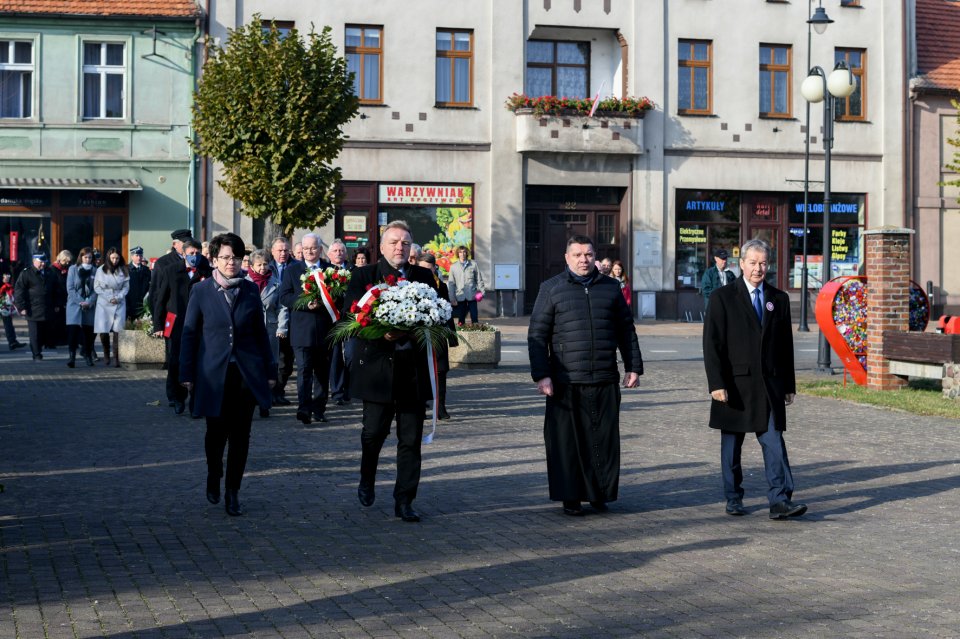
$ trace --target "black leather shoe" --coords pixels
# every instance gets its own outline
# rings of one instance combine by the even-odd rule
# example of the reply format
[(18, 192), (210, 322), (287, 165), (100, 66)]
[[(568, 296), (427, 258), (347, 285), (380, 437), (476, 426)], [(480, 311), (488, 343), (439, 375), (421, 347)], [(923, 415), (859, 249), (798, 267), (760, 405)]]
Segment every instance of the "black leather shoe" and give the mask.
[(43, 359), (43, 355), (41, 354), (37, 354), (33, 355), (33, 361), (38, 361)]
[(86, 355), (84, 359), (87, 366), (91, 367), (94, 366), (94, 362), (91, 355)]
[(451, 418), (450, 414), (448, 412), (445, 408), (446, 407), (440, 407), (438, 411), (438, 419), (441, 420), (446, 420)]
[(591, 501), (590, 504), (593, 509), (598, 512), (606, 512), (610, 509), (605, 502), (599, 501)]
[(313, 420), (319, 423), (325, 423), (328, 421), (324, 414), (318, 413), (314, 413), (313, 416)]
[(582, 516), (583, 512), (581, 504), (579, 501), (563, 501), (563, 513), (570, 516)]
[(273, 405), (290, 405), (291, 401), (282, 396), (275, 396), (273, 399)]
[(748, 514), (748, 512), (744, 507), (741, 499), (732, 499), (727, 502), (725, 510), (726, 514), (733, 516), (743, 516)]
[(178, 400), (174, 400), (174, 410), (175, 414), (179, 415), (184, 413), (185, 409), (185, 402)]
[(22, 343), (18, 342), (16, 342), (10, 346), (10, 351), (15, 350), (19, 348), (24, 348), (26, 345)]
[(375, 489), (374, 485), (366, 485), (361, 482), (358, 487), (358, 496), (360, 504), (365, 507), (369, 507), (373, 505), (375, 501)]
[(311, 424), (311, 416), (309, 413), (297, 411), (296, 418), (300, 421), (305, 425)]
[(349, 402), (342, 399), (338, 399), (334, 402), (336, 406), (344, 406), (349, 404)]
[(777, 520), (787, 519), (789, 517), (798, 517), (804, 514), (807, 510), (807, 504), (795, 503), (789, 500), (784, 500), (771, 506), (769, 515), (770, 519)]
[(238, 491), (236, 490), (227, 489), (225, 492), (225, 509), (227, 514), (231, 516), (240, 516), (244, 514), (244, 512), (240, 504), (238, 497)]
[(217, 504), (220, 500), (220, 485), (219, 478), (208, 474), (206, 486), (206, 499), (212, 504)]
[(66, 365), (70, 368), (74, 368), (75, 366), (76, 360), (75, 355), (71, 355), (68, 360)]
[(405, 522), (420, 522), (420, 515), (412, 508), (411, 504), (404, 502), (395, 502), (395, 516), (400, 518)]

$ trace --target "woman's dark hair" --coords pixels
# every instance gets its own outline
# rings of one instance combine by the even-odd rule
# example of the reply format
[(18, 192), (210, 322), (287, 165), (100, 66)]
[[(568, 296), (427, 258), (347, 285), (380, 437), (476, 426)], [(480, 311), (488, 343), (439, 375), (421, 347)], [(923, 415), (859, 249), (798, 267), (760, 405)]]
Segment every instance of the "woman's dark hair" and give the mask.
[(356, 260), (359, 255), (363, 255), (366, 259), (368, 264), (370, 263), (370, 256), (369, 251), (365, 248), (359, 248), (354, 251), (351, 259), (351, 263), (355, 264)]
[(78, 252), (76, 264), (78, 265), (82, 264), (82, 259), (84, 255), (91, 255), (91, 261), (93, 261), (94, 251), (92, 247), (87, 246), (80, 249), (80, 251)]
[[(106, 274), (112, 274), (119, 272), (127, 274), (127, 271), (124, 259), (116, 247), (111, 247), (106, 250), (104, 258), (104, 262), (101, 268)], [(110, 261), (110, 256), (113, 254), (117, 254), (119, 258), (117, 265), (113, 266)]]
[(232, 248), (234, 256), (242, 259), (246, 251), (245, 245), (242, 239), (237, 235), (230, 232), (218, 235), (211, 239), (208, 247), (211, 258), (216, 259), (219, 255), (221, 247), (226, 246)]

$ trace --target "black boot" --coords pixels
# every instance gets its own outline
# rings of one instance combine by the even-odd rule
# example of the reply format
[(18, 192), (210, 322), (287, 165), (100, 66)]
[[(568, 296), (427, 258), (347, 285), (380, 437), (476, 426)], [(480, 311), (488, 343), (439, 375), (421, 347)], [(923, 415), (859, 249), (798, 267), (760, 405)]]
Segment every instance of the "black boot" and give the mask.
[(93, 356), (91, 353), (87, 353), (84, 357), (85, 363), (89, 366), (94, 366), (94, 361)]
[(114, 334), (113, 339), (114, 367), (120, 368), (119, 353), (119, 334)]
[(224, 494), (225, 508), (227, 514), (231, 516), (240, 516), (244, 514), (238, 498), (238, 491), (234, 489), (226, 489)]
[(438, 419), (443, 420), (450, 419), (450, 416), (445, 407), (446, 391), (446, 373), (441, 373), (438, 377), (438, 392), (437, 409)]
[(217, 504), (220, 500), (220, 480), (219, 476), (208, 473), (206, 485), (206, 499), (212, 504)]
[(71, 350), (69, 354), (69, 358), (67, 362), (67, 366), (71, 368), (75, 368), (76, 356), (76, 352), (75, 350)]
[(104, 366), (110, 366), (111, 364), (110, 333), (102, 333), (100, 336), (103, 348), (104, 354)]

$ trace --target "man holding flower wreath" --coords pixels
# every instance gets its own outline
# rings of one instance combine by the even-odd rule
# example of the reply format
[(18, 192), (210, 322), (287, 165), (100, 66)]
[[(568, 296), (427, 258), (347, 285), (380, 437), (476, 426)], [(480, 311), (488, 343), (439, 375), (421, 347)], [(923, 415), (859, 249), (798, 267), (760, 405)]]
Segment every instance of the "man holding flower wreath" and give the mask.
[(280, 303), (289, 309), (289, 332), (290, 344), (294, 351), (298, 370), (297, 376), (298, 406), (296, 416), (305, 426), (315, 421), (326, 422), (325, 412), (328, 396), (329, 364), (326, 337), (336, 318), (315, 294), (305, 305), (300, 300), (307, 294), (306, 287), (314, 291), (319, 288), (312, 274), (316, 271), (322, 271), (331, 265), (321, 258), (322, 243), (318, 235), (309, 232), (301, 240), (303, 261), (293, 263), (285, 268), (280, 289)]
[[(395, 502), (395, 515), (406, 522), (418, 522), (421, 516), (411, 507), (417, 493), (421, 468), (421, 450), (426, 402), (432, 398), (425, 348), (407, 331), (391, 330), (379, 339), (357, 339), (350, 370), (351, 395), (363, 401), (363, 428), (361, 434), (362, 454), (358, 495), (361, 505), (368, 507), (373, 505), (375, 498), (375, 478), (381, 449), (390, 430), (391, 422), (396, 421), (397, 445), (397, 476), (393, 494)], [(380, 239), (381, 258), (377, 263), (354, 269), (344, 300), (344, 309), (350, 309), (374, 286), (384, 282), (392, 284), (401, 278), (426, 284), (436, 291), (436, 282), (428, 269), (408, 263), (412, 242), (409, 226), (405, 222), (397, 220), (386, 226)]]

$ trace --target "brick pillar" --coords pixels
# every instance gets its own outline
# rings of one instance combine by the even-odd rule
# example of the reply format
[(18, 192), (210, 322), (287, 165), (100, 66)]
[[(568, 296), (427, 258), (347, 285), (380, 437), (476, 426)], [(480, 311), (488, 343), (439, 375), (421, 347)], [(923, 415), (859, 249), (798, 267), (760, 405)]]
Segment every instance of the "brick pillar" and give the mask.
[(867, 387), (876, 390), (895, 390), (905, 385), (906, 381), (889, 373), (889, 364), (884, 356), (883, 331), (907, 331), (909, 327), (910, 236), (915, 232), (911, 229), (888, 227), (864, 231), (866, 251), (866, 271), (868, 291), (867, 332), (868, 345), (867, 364)]

